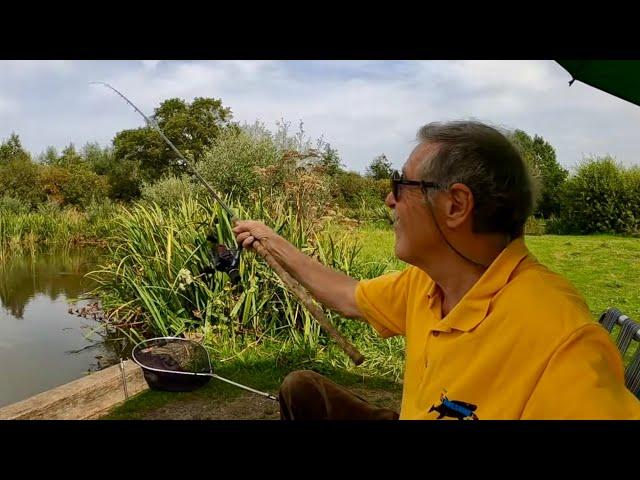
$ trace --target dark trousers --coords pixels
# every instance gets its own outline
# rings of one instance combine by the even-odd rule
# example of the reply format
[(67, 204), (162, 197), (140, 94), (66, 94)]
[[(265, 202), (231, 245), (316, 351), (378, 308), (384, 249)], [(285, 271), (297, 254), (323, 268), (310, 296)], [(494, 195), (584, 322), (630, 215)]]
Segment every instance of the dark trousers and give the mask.
[(282, 420), (398, 420), (399, 414), (389, 409), (377, 407), (369, 403), (363, 398), (342, 387), (323, 376), (310, 370), (293, 371), (284, 380), (279, 391), (280, 415)]

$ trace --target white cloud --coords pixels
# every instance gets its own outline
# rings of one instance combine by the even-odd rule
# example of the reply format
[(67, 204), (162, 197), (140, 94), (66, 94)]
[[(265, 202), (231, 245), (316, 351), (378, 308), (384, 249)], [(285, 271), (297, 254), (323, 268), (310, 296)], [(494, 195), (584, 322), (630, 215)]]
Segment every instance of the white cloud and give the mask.
[(66, 74), (72, 72), (72, 62), (67, 60), (5, 60), (0, 62), (0, 70), (5, 78), (18, 77), (16, 78), (32, 77), (36, 75)]
[(161, 61), (162, 60), (142, 60), (142, 64), (144, 69), (152, 71), (155, 70), (158, 65)]
[(19, 106), (16, 101), (5, 97), (0, 96), (0, 117), (16, 114), (19, 110)]
[(451, 78), (451, 81), (456, 81), (470, 88), (481, 88), (520, 89), (538, 91), (548, 86), (551, 77), (549, 66), (546, 62), (517, 61), (475, 60), (471, 61), (460, 61), (441, 63), (442, 75)]
[(225, 106), (231, 107), (236, 120), (252, 123), (258, 118), (272, 128), (281, 117), (295, 126), (303, 119), (306, 132), (314, 139), (322, 135), (337, 148), (348, 167), (361, 170), (379, 153), (384, 152), (399, 166), (411, 150), (415, 134), (420, 125), (430, 121), (474, 118), (509, 128), (517, 128), (543, 136), (555, 146), (561, 163), (572, 165), (586, 152), (600, 154), (611, 153), (627, 163), (640, 161), (640, 141), (635, 133), (640, 122), (640, 108), (578, 82), (569, 88), (570, 75), (553, 61), (410, 61), (406, 62), (352, 61), (168, 61), (147, 60), (122, 62), (0, 62), (0, 138), (15, 130), (28, 148), (41, 152), (49, 143), (61, 147), (70, 141), (80, 144), (96, 140), (107, 144), (119, 130), (143, 125), (142, 119), (116, 95), (103, 87), (87, 85), (90, 80), (107, 81), (124, 93), (147, 114), (165, 98), (179, 97), (189, 101), (198, 96), (221, 98)]

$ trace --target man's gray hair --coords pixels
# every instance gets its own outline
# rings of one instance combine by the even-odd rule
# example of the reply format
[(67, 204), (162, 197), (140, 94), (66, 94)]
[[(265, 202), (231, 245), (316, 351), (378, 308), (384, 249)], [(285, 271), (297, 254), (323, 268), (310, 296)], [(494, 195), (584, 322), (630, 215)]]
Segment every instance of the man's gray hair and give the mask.
[(525, 222), (534, 209), (534, 183), (527, 166), (516, 147), (497, 129), (476, 121), (457, 121), (444, 123), (436, 122), (421, 127), (418, 133), (418, 141), (436, 144), (437, 148), (430, 161), (423, 162), (422, 180), (435, 182), (447, 189), (454, 183), (464, 183), (472, 191), (474, 198), (473, 231), (479, 233), (506, 233), (515, 238), (523, 234)]

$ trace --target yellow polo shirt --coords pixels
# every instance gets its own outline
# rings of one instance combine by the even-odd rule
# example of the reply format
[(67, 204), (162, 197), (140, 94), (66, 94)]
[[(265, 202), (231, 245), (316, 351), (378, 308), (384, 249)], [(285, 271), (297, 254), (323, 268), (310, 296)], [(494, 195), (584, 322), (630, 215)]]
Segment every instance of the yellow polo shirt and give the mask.
[(383, 336), (406, 335), (406, 354), (401, 419), (640, 419), (640, 401), (624, 386), (624, 367), (620, 353), (604, 328), (593, 320), (584, 300), (568, 281), (544, 267), (528, 251), (522, 237), (511, 242), (455, 307), (443, 319), (441, 313), (441, 291), (428, 275), (416, 267), (410, 266), (403, 271), (359, 282), (356, 292), (357, 303), (365, 318)]

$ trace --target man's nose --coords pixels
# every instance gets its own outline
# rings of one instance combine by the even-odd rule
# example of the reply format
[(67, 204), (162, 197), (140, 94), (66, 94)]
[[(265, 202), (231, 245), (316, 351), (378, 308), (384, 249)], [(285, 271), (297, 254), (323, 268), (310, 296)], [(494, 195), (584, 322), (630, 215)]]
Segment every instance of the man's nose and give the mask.
[(389, 192), (385, 199), (385, 203), (387, 206), (388, 207), (392, 209), (395, 208), (396, 202), (392, 192)]

